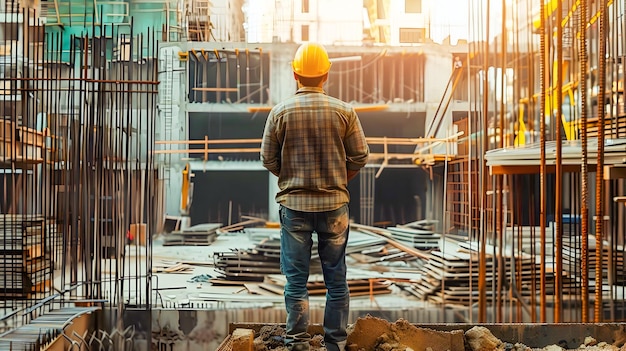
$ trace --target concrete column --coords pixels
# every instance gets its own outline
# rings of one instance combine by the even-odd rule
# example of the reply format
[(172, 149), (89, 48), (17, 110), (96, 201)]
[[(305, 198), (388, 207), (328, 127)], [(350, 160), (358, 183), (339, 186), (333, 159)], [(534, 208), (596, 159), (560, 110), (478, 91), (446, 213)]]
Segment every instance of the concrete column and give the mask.
[[(426, 130), (431, 123), (432, 123), (438, 108), (441, 102), (440, 114), (442, 114), (445, 106), (445, 100), (442, 104), (442, 99), (447, 100), (451, 93), (451, 83), (449, 79), (452, 74), (452, 56), (447, 51), (429, 52), (429, 59), (426, 60), (425, 72), (437, 72), (437, 74), (425, 74), (424, 83), (425, 88), (424, 92), (425, 102), (427, 106), (427, 115), (425, 121)], [(451, 113), (452, 109), (448, 108), (442, 121), (439, 131), (435, 137), (444, 137), (451, 123)], [(446, 86), (450, 83), (448, 91), (446, 93)], [(433, 135), (426, 135), (427, 138)]]
[[(294, 94), (297, 88), (291, 68), (291, 62), (298, 46), (296, 44), (290, 45), (287, 44), (283, 46), (275, 46), (271, 53), (270, 70), (272, 73), (270, 76), (270, 91), (269, 102), (273, 105), (283, 100), (288, 98)], [(268, 208), (268, 220), (272, 222), (279, 222), (279, 206), (274, 199), (279, 190), (277, 182), (278, 178), (270, 173), (269, 175)]]
[[(162, 83), (159, 89), (161, 94), (167, 94), (171, 96), (160, 96), (159, 107), (159, 125), (157, 129), (161, 139), (168, 140), (188, 140), (187, 122), (188, 116), (186, 105), (187, 79), (186, 62), (181, 62), (178, 57), (178, 52), (183, 49), (178, 46), (160, 48), (161, 63), (163, 72), (159, 74)], [(164, 209), (166, 214), (176, 216), (180, 215), (182, 175), (185, 163), (181, 158), (187, 155), (179, 154), (172, 154), (159, 157), (159, 162), (163, 162), (165, 183), (165, 204)], [(183, 145), (171, 145), (172, 149), (187, 147)], [(164, 80), (171, 80), (168, 85)]]
[[(169, 174), (166, 178), (166, 183), (165, 208), (166, 214), (176, 216), (180, 215), (182, 177), (182, 171), (185, 166), (185, 161), (182, 160), (182, 157), (187, 157), (183, 154), (172, 154), (163, 156), (167, 160), (164, 167), (168, 167)], [(171, 140), (188, 140), (187, 127), (187, 114), (186, 109), (181, 109), (176, 105), (174, 105), (171, 112), (172, 114), (171, 135), (170, 133)], [(184, 148), (187, 146), (181, 145), (173, 145), (171, 149), (180, 148)], [(173, 88), (174, 94), (178, 94), (178, 88)]]
[(293, 73), (291, 69), (291, 62), (298, 46), (285, 44), (284, 46), (274, 46), (271, 53), (270, 70), (271, 73), (270, 78), (270, 104), (273, 105), (293, 95), (297, 88), (296, 83), (293, 77)]
[(279, 222), (279, 213), (278, 215), (279, 208), (279, 204), (275, 200), (276, 195), (279, 190), (277, 182), (278, 182), (278, 177), (269, 172), (268, 201), (268, 221), (273, 222)]

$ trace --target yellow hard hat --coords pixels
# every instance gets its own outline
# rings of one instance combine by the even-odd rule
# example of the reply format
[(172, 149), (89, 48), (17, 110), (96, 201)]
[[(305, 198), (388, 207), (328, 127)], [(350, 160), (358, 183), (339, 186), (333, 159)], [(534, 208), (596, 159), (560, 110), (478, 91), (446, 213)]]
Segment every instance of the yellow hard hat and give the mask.
[(329, 72), (331, 64), (326, 50), (322, 45), (313, 43), (305, 43), (300, 46), (296, 52), (294, 59), (292, 62), (292, 70), (298, 75), (304, 77), (319, 77)]

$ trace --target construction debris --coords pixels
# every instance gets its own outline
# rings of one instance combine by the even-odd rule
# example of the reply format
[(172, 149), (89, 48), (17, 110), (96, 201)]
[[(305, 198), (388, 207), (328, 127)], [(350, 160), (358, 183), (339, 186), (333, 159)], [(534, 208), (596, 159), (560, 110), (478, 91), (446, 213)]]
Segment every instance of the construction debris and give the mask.
[(252, 351), (253, 349), (254, 331), (250, 329), (237, 328), (232, 334), (232, 351)]
[[(568, 350), (591, 351), (624, 351), (623, 342), (623, 327), (613, 326), (608, 328), (615, 328), (612, 335), (605, 330), (581, 326), (565, 326), (552, 330), (555, 334), (547, 336), (545, 326), (520, 326), (512, 327), (504, 325), (477, 325), (453, 324), (437, 325), (427, 328), (417, 326), (401, 318), (393, 323), (383, 319), (367, 315), (356, 320), (347, 330), (346, 351), (532, 351), (563, 351)], [(230, 324), (230, 333), (217, 349), (217, 351), (234, 351), (233, 344), (236, 330), (243, 328), (253, 331), (255, 336), (252, 351), (287, 351), (284, 345), (285, 332), (284, 324), (254, 324)], [(309, 325), (308, 331), (312, 338), (309, 343), (310, 351), (326, 351), (323, 342), (323, 326), (318, 324)], [(608, 340), (599, 342), (595, 337), (583, 334), (579, 335), (580, 330), (586, 333), (598, 334), (601, 339)], [(511, 342), (501, 340), (503, 336), (510, 338)], [(544, 346), (538, 345), (542, 340), (548, 343)]]
[(168, 262), (163, 262), (161, 263), (157, 263), (153, 265), (153, 271), (156, 273), (192, 273), (194, 268), (189, 265), (181, 262), (166, 263)]
[(255, 350), (263, 350), (264, 348), (270, 350), (279, 347), (283, 346), (284, 342), (285, 331), (284, 328), (278, 325), (274, 325), (272, 326), (268, 326), (262, 327), (254, 341), (255, 346)]
[(212, 276), (208, 274), (200, 274), (202, 275), (193, 276), (190, 280), (189, 278), (188, 282), (197, 283), (209, 282), (212, 278)]
[(503, 343), (503, 342), (494, 336), (486, 327), (480, 326), (476, 326), (472, 328), (465, 332), (465, 336), (469, 346), (470, 346), (472, 351), (491, 351), (499, 349)]
[(463, 331), (457, 330), (449, 332), (416, 327), (405, 320), (401, 319), (393, 323), (376, 317), (368, 316), (364, 318), (359, 318), (356, 322), (350, 329), (347, 341), (348, 349), (361, 351), (394, 350), (421, 350), (444, 351), (465, 351), (464, 338)]
[[(284, 345), (285, 329), (279, 325), (268, 325), (262, 327), (256, 335), (257, 335), (254, 341), (254, 351), (287, 351)], [(326, 351), (326, 349), (323, 345), (323, 335), (317, 334), (312, 336), (312, 340), (309, 342), (310, 346), (310, 351)], [(235, 351), (234, 346), (231, 351)]]

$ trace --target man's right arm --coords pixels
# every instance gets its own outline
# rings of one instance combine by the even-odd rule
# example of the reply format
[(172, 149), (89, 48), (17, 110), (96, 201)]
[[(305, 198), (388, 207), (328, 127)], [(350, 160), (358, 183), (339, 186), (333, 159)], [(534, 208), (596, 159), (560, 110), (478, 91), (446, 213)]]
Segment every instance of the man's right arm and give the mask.
[(280, 146), (276, 137), (275, 129), (275, 125), (273, 121), (273, 114), (270, 112), (267, 119), (262, 139), (261, 146), (260, 156), (263, 166), (273, 174), (279, 177), (280, 169)]

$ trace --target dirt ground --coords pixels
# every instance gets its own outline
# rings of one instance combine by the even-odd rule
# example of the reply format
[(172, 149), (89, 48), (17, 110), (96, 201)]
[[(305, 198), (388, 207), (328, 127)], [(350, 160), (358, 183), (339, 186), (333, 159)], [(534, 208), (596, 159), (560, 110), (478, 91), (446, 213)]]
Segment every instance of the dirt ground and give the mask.
[[(394, 323), (390, 323), (382, 319), (368, 316), (360, 319), (348, 329), (347, 351), (408, 351), (412, 350), (445, 351), (464, 351), (463, 331), (442, 332), (421, 328), (417, 328), (405, 320), (399, 320)], [(284, 328), (276, 325), (262, 327), (254, 341), (255, 351), (288, 351), (282, 344), (285, 333)], [(327, 351), (323, 344), (323, 336), (315, 335), (310, 343), (310, 351)]]
[[(438, 331), (426, 328), (417, 327), (405, 320), (401, 319), (393, 323), (371, 316), (359, 319), (348, 328), (348, 335), (346, 351), (533, 351), (537, 350), (546, 351), (566, 351), (559, 345), (547, 345), (541, 349), (532, 349), (521, 343), (514, 344), (500, 340), (491, 333), (486, 327), (476, 326), (468, 330)], [(254, 351), (288, 351), (283, 344), (285, 329), (278, 325), (269, 325), (261, 328), (254, 340)], [(615, 335), (615, 343), (598, 342), (592, 337), (586, 337), (583, 344), (573, 349), (588, 351), (626, 351), (626, 337), (622, 335)], [(310, 343), (310, 351), (325, 351), (322, 335), (315, 335)]]
[[(283, 342), (285, 335), (285, 330), (281, 326), (275, 325), (269, 325), (261, 328), (258, 336), (255, 337), (254, 344), (254, 351), (288, 351), (286, 347), (284, 347)], [(326, 347), (322, 346), (323, 342), (323, 335), (314, 335), (310, 343), (310, 351), (326, 351)]]

